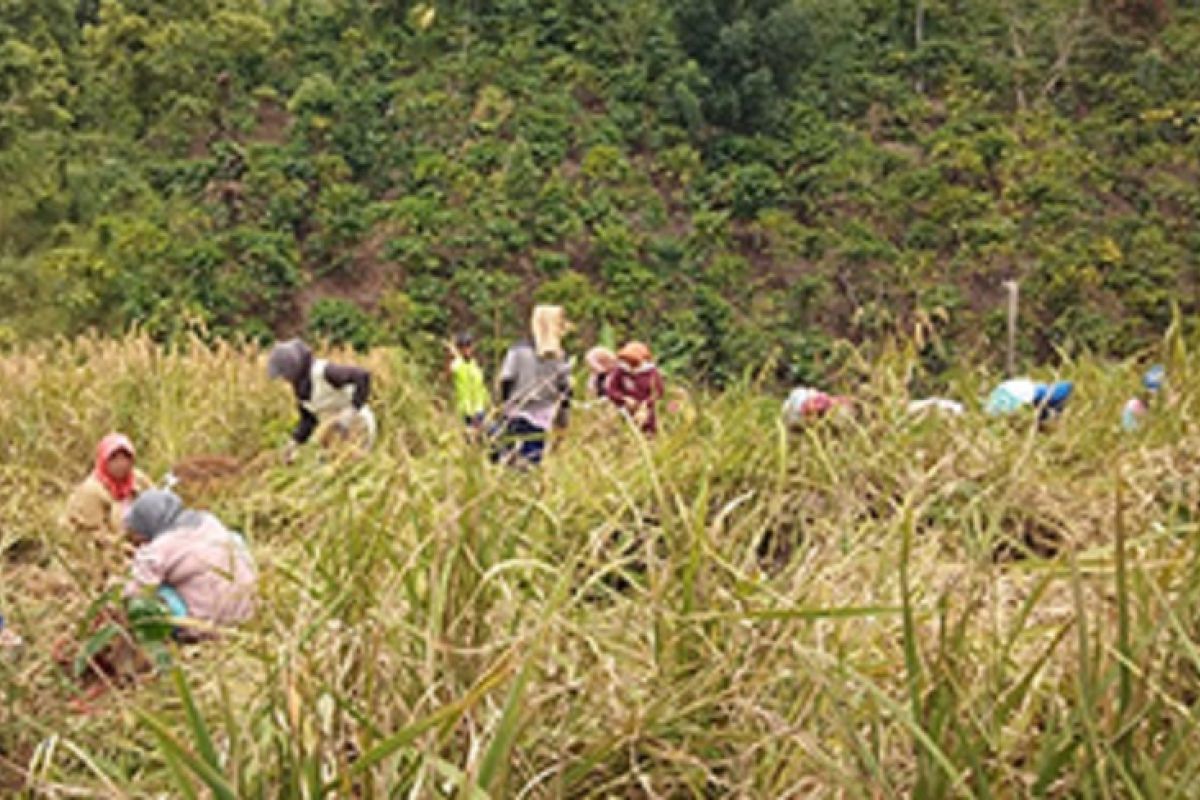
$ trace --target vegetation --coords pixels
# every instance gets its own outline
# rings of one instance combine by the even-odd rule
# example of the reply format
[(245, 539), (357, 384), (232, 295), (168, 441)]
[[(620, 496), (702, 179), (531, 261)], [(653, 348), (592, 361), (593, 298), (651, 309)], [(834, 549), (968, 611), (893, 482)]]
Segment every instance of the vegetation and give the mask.
[(463, 325), (481, 332), (485, 351), (495, 355), (534, 297), (561, 298), (588, 332), (606, 324), (651, 339), (665, 362), (720, 383), (780, 352), (780, 378), (817, 379), (838, 368), (847, 340), (862, 344), (922, 329), (931, 370), (957, 359), (992, 357), (1002, 279), (1022, 279), (1027, 319), (1021, 347), (1037, 358), (1090, 351), (1127, 356), (1161, 336), (1173, 297), (1189, 316), (1199, 310), (1200, 10), (1193, 1), (763, 0), (487, 0), (430, 2), (329, 0), (5, 0), (0, 18), (0, 344), (95, 327), (110, 334), (135, 323), (162, 342), (202, 329), (207, 336), (321, 333), (362, 345), (402, 343), (424, 358), (437, 356), (436, 339)]
[[(494, 467), (465, 443), (451, 413), (405, 357), (383, 350), (364, 357), (376, 372), (384, 437), (371, 459), (342, 463), (310, 451), (295, 468), (277, 459), (291, 411), (285, 387), (268, 385), (256, 350), (184, 342), (168, 351), (136, 338), (38, 346), (1, 359), (0, 436), (6, 444), (0, 546), (5, 555), (0, 607), (28, 641), (24, 653), (0, 659), (0, 787), (57, 795), (270, 797), (281, 796), (903, 796), (1192, 797), (1200, 781), (1195, 620), (1200, 616), (1200, 551), (1196, 546), (1197, 360), (1173, 337), (1166, 348), (1173, 393), (1139, 434), (1121, 434), (1115, 417), (1138, 371), (1086, 359), (1068, 365), (1082, 388), (1061, 423), (1038, 434), (1031, 419), (905, 418), (899, 389), (918, 362), (910, 347), (868, 365), (851, 357), (845, 381), (863, 375), (858, 416), (785, 437), (777, 422), (778, 406), (746, 383), (717, 396), (678, 397), (660, 438), (648, 445), (603, 409), (583, 409), (542, 472), (527, 475)], [(54, 517), (71, 481), (85, 473), (95, 436), (117, 426), (142, 442), (142, 465), (158, 475), (185, 454), (233, 454), (247, 464), (243, 476), (222, 485), (180, 487), (248, 535), (262, 569), (262, 600), (254, 622), (218, 643), (169, 652), (173, 670), (73, 711), (74, 684), (52, 660), (56, 639), (76, 633), (105, 586), (120, 579), (123, 558), (59, 529)], [(981, 373), (959, 371), (950, 377), (958, 397), (978, 397), (990, 381)]]
[[(1200, 564), (1195, 521), (1199, 362), (1186, 345), (1200, 335), (1200, 5), (1190, 0), (423, 0), (0, 0), (0, 473), (0, 610), (27, 645), (0, 655), (0, 790), (52, 796), (859, 797), (1195, 797), (1199, 788)], [(238, 476), (181, 488), (247, 534), (262, 568), (261, 604), (253, 624), (205, 647), (178, 649), (153, 614), (132, 610), (157, 676), (81, 704), (73, 672), (115, 629), (97, 626), (127, 564), (122, 552), (63, 531), (56, 515), (102, 432), (128, 431), (156, 477), (189, 454), (235, 457)], [(566, 304), (583, 340), (647, 339), (670, 375), (695, 379), (649, 443), (600, 407), (582, 409), (543, 470), (526, 475), (494, 467), (467, 443), (430, 377), (448, 333), (471, 327), (491, 367), (537, 300)], [(368, 460), (309, 452), (292, 468), (277, 457), (293, 415), (286, 389), (267, 384), (256, 343), (298, 333), (352, 347), (372, 370), (383, 441)], [(1021, 358), (1075, 377), (1080, 388), (1064, 421), (1039, 433), (1030, 419), (907, 418), (909, 392), (976, 398), (994, 381), (1004, 279), (1022, 285)], [(859, 413), (788, 436), (764, 387), (788, 379), (854, 393)], [(1121, 434), (1115, 421), (1146, 356), (1163, 343), (1171, 391), (1140, 432)]]

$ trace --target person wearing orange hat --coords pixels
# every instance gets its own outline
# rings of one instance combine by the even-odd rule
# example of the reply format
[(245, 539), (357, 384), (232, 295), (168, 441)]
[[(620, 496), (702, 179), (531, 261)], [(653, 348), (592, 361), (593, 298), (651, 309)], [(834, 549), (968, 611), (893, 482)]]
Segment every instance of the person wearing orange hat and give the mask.
[(645, 344), (634, 340), (622, 347), (617, 354), (617, 367), (609, 375), (604, 394), (620, 409), (631, 416), (645, 434), (652, 437), (657, 431), (657, 404), (666, 391), (661, 373), (653, 361), (651, 349)]
[(136, 451), (130, 439), (119, 433), (111, 433), (103, 438), (97, 445), (93, 468), (88, 477), (75, 488), (67, 502), (65, 518), (68, 525), (75, 530), (107, 537), (113, 541), (119, 541), (122, 535), (124, 513), (140, 493), (152, 487), (152, 483), (146, 475), (135, 468)]

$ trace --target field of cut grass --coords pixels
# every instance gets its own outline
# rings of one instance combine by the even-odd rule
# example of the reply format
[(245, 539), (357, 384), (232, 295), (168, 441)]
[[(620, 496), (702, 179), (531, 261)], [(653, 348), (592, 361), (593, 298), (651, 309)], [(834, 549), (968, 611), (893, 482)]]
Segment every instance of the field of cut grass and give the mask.
[[(235, 347), (163, 349), (132, 339), (52, 344), (0, 358), (0, 610), (27, 641), (23, 650), (0, 658), (0, 790), (49, 797), (756, 797), (1194, 797), (1200, 794), (1200, 540), (1197, 529), (1200, 365), (1177, 340), (1164, 345), (1172, 389), (1165, 407), (1136, 435), (1118, 430), (1117, 415), (1141, 371), (1138, 365), (1081, 361), (1061, 368), (1079, 387), (1060, 424), (1039, 433), (1029, 419), (987, 420), (976, 409), (992, 377), (964, 371), (952, 385), (975, 409), (962, 418), (907, 419), (903, 389), (912, 362), (900, 351), (857, 369), (855, 416), (787, 435), (776, 422), (779, 401), (748, 384), (716, 396), (696, 391), (649, 445), (600, 408), (582, 409), (543, 470), (528, 474), (495, 468), (466, 444), (441, 398), (446, 389), (392, 352), (371, 354), (383, 438), (376, 453), (359, 463), (323, 459), (311, 451), (289, 468), (275, 457), (293, 419), (286, 387), (266, 383), (260, 352)], [(67, 492), (87, 471), (95, 439), (116, 427), (141, 446), (141, 464), (157, 477), (180, 458), (198, 453), (231, 455), (248, 464), (238, 479), (194, 490), (201, 502), (248, 536), (261, 568), (261, 606), (255, 621), (219, 642), (173, 652), (170, 670), (79, 707), (71, 678), (52, 659), (56, 640), (76, 633), (99, 596), (121, 578), (121, 557), (62, 529), (56, 521)]]

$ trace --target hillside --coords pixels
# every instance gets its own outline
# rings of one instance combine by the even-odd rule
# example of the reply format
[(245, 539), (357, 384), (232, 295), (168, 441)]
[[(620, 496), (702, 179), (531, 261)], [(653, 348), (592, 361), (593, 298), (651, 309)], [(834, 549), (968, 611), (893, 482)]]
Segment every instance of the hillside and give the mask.
[(495, 355), (535, 298), (563, 301), (588, 333), (606, 326), (650, 340), (670, 367), (720, 383), (779, 354), (779, 378), (817, 380), (839, 367), (851, 348), (917, 332), (925, 344), (921, 366), (935, 377), (954, 361), (993, 359), (1002, 279), (1020, 278), (1024, 292), (1022, 351), (1034, 359), (1089, 351), (1124, 356), (1158, 340), (1176, 300), (1189, 320), (1200, 307), (1197, 255), (1200, 250), (1200, 12), (1193, 3), (1140, 0), (1094, 2), (967, 0), (717, 2), (713, 0), (479, 0), (430, 4), (351, 0), (8, 0), (0, 15), (0, 345), (94, 328), (116, 334), (134, 323), (162, 342), (199, 330), (209, 337), (309, 333), (356, 344), (403, 344), (420, 357), (436, 357), (436, 339), (461, 326), (475, 327)]
[[(370, 459), (344, 465), (309, 454), (292, 468), (278, 462), (291, 411), (284, 388), (266, 384), (260, 351), (191, 342), (169, 351), (134, 338), (41, 345), (0, 359), (0, 435), (6, 459), (0, 474), (0, 611), (28, 640), (22, 653), (0, 657), (0, 792), (26, 787), (37, 796), (183, 796), (204, 786), (216, 797), (1080, 797), (1194, 797), (1200, 780), (1196, 635), (1200, 593), (1196, 522), (1200, 363), (1173, 337), (1164, 349), (1172, 389), (1142, 432), (1122, 435), (1115, 420), (1137, 368), (1084, 359), (1064, 366), (1081, 387), (1060, 424), (1038, 433), (1027, 418), (905, 419), (902, 391), (916, 356), (894, 353), (867, 365), (856, 417), (786, 437), (776, 423), (777, 401), (743, 385), (717, 396), (696, 392), (664, 420), (664, 434), (648, 446), (601, 408), (582, 409), (542, 471), (527, 475), (493, 467), (467, 447), (428, 382), (400, 352), (371, 352), (384, 437)], [(102, 592), (127, 569), (120, 555), (62, 530), (55, 519), (68, 488), (85, 473), (96, 436), (114, 427), (128, 431), (141, 446), (141, 464), (157, 476), (185, 455), (221, 453), (246, 463), (242, 477), (219, 485), (180, 487), (247, 535), (263, 573), (256, 619), (221, 642), (172, 652), (177, 671), (75, 706), (76, 688), (53, 660), (60, 639), (81, 636)], [(979, 398), (990, 381), (982, 372), (958, 371), (949, 378), (956, 397)]]

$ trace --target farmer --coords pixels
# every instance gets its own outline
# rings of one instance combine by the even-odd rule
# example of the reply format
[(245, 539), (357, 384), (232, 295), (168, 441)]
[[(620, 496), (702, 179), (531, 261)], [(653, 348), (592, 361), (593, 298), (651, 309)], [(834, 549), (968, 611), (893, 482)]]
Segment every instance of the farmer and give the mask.
[(562, 339), (568, 329), (564, 311), (560, 306), (537, 306), (533, 312), (531, 322), (533, 341), (523, 340), (513, 345), (506, 355), (499, 377), (500, 396), (503, 410), (499, 447), (493, 457), (498, 460), (518, 459), (529, 464), (539, 464), (544, 454), (548, 434), (552, 427), (566, 428), (571, 396), (571, 370), (563, 349)]
[(636, 422), (644, 434), (652, 437), (657, 431), (657, 404), (664, 394), (664, 383), (660, 372), (654, 362), (649, 347), (642, 342), (634, 341), (623, 346), (617, 354), (618, 368), (609, 375), (605, 392), (608, 399)]
[(130, 439), (119, 433), (110, 433), (100, 440), (96, 448), (93, 468), (89, 476), (76, 487), (68, 498), (65, 513), (66, 523), (76, 531), (103, 536), (114, 543), (120, 539), (124, 513), (137, 496), (152, 485), (150, 479), (135, 467), (136, 451)]
[(1146, 372), (1142, 379), (1142, 391), (1127, 402), (1123, 408), (1121, 418), (1122, 428), (1127, 431), (1133, 431), (1139, 428), (1153, 401), (1163, 387), (1165, 380), (1165, 368), (1160, 365), (1155, 365)]
[(585, 357), (585, 362), (589, 371), (588, 388), (590, 395), (602, 399), (606, 396), (608, 379), (619, 367), (620, 363), (616, 355), (608, 348), (601, 346), (597, 346), (588, 351)]
[(482, 428), (490, 403), (490, 397), (483, 371), (475, 357), (473, 337), (468, 333), (459, 333), (451, 347), (451, 359), (448, 369), (453, 381), (456, 411), (470, 432), (477, 432)]
[(376, 420), (367, 403), (370, 393), (371, 376), (367, 370), (355, 366), (331, 363), (323, 359), (315, 359), (309, 347), (298, 338), (274, 346), (268, 360), (268, 375), (270, 379), (284, 379), (291, 385), (299, 411), (299, 419), (285, 453), (285, 461), (290, 464), (295, 458), (297, 449), (311, 438), (319, 423), (330, 421), (332, 430), (342, 438), (359, 435), (368, 449), (373, 445), (376, 434)]
[(168, 490), (152, 490), (144, 493), (135, 501), (125, 518), (125, 527), (131, 539), (138, 546), (125, 590), (126, 598), (152, 590), (168, 608), (172, 617), (191, 619), (220, 626), (244, 622), (253, 614), (257, 578), (253, 559), (241, 535), (228, 529), (210, 513), (186, 509), (178, 496)]
[(990, 415), (1007, 415), (1026, 407), (1037, 408), (1039, 421), (1046, 422), (1062, 413), (1073, 392), (1073, 383), (1069, 381), (1057, 381), (1049, 383), (1037, 382), (1027, 378), (1015, 378), (1003, 382), (996, 387), (989, 396), (985, 405), (986, 412)]
[(789, 427), (798, 427), (809, 421), (825, 416), (837, 410), (852, 408), (853, 402), (849, 396), (833, 395), (811, 387), (801, 386), (792, 390), (783, 405), (781, 413), (784, 423)]

